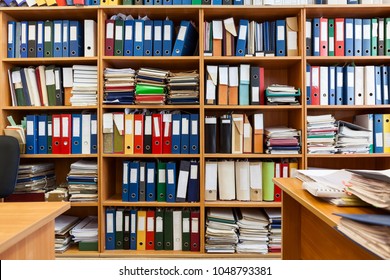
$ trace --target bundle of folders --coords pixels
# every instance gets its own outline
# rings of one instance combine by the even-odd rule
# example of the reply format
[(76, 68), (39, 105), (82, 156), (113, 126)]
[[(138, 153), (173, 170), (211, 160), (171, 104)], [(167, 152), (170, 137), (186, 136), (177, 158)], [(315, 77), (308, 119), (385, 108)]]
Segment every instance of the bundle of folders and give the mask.
[(137, 71), (136, 77), (135, 100), (135, 104), (158, 104), (162, 105), (165, 104), (166, 96), (166, 80), (169, 74), (169, 71), (157, 69), (147, 68), (142, 68)]
[(293, 56), (298, 55), (298, 43), (297, 39), (298, 27), (297, 17), (289, 17), (285, 19), (280, 19), (273, 21), (256, 22), (245, 19), (240, 19), (237, 28), (233, 18), (229, 18), (224, 20), (215, 20), (204, 23), (205, 33), (204, 45), (205, 55), (220, 56), (222, 55), (227, 56)]
[(299, 101), (298, 97), (300, 96), (300, 89), (295, 89), (294, 86), (272, 84), (272, 85), (268, 86), (265, 92), (266, 100), (267, 104), (270, 105), (299, 105)]
[(336, 123), (338, 123), (338, 131), (336, 137), (336, 146), (337, 152), (342, 154), (357, 153), (370, 153), (370, 137), (372, 137), (372, 131), (358, 125), (340, 120)]
[(277, 208), (265, 207), (263, 209), (268, 219), (269, 223), (268, 227), (269, 233), (268, 252), (280, 253), (281, 251), (281, 235), (282, 231), (281, 226), (281, 208)]
[(148, 162), (140, 161), (123, 161), (122, 201), (130, 201), (134, 202), (139, 201), (181, 202), (199, 202), (199, 162), (195, 160), (182, 160), (179, 162), (164, 162), (158, 161), (157, 163), (153, 161)]
[(308, 153), (313, 154), (327, 154), (336, 153), (335, 142), (336, 135), (337, 129), (337, 124), (334, 117), (330, 114), (324, 114), (326, 115), (307, 116), (307, 145)]
[(98, 217), (96, 216), (88, 216), (84, 218), (71, 229), (70, 232), (71, 233), (73, 242), (78, 243), (80, 250), (82, 247), (86, 247), (93, 248), (97, 251), (98, 233)]
[(72, 106), (92, 106), (97, 105), (98, 76), (98, 71), (97, 66), (91, 65), (73, 65), (73, 76), (74, 74), (73, 86), (71, 92), (70, 102)]
[(104, 68), (104, 103), (115, 104), (134, 104), (135, 78), (135, 70), (128, 68), (117, 69), (111, 68)]
[(56, 218), (55, 219), (55, 252), (58, 253), (62, 253), (66, 251), (70, 246), (72, 243), (72, 236), (70, 235), (70, 231), (79, 221), (79, 217), (62, 214)]
[(70, 170), (67, 176), (68, 186), (70, 196), (69, 201), (73, 202), (98, 201), (97, 186), (97, 165), (96, 161), (79, 160), (79, 161), (72, 163), (70, 167)]
[(193, 70), (195, 71), (179, 72), (175, 73), (171, 72), (167, 80), (168, 95), (167, 96), (167, 104), (173, 104), (171, 105), (180, 104), (199, 104), (199, 75), (197, 70)]
[(5, 200), (7, 201), (45, 201), (45, 193), (55, 188), (56, 180), (53, 163), (37, 163), (33, 164), (21, 164), (19, 167), (17, 180), (14, 193)]
[(106, 222), (105, 249), (108, 250), (120, 249), (125, 250), (136, 250), (140, 251), (151, 250), (195, 251), (200, 251), (200, 214), (199, 209), (193, 208), (143, 208), (107, 207), (105, 211), (106, 215)]
[(277, 126), (265, 128), (266, 153), (273, 154), (299, 154), (301, 151), (301, 131), (294, 128), (283, 126)]

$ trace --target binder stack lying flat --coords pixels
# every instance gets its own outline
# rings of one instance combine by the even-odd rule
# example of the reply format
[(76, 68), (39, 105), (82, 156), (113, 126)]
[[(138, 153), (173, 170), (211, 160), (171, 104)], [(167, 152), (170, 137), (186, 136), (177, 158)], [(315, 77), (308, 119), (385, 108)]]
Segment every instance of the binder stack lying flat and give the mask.
[(301, 136), (300, 130), (283, 126), (277, 127), (271, 127), (265, 128), (266, 144), (266, 153), (273, 154), (300, 154), (300, 134)]
[(68, 186), (70, 196), (69, 201), (74, 202), (94, 201), (98, 201), (97, 186), (97, 165), (96, 161), (79, 160), (71, 165), (71, 169), (67, 176)]
[(74, 73), (73, 80), (73, 87), (71, 91), (72, 96), (70, 98), (70, 102), (72, 106), (92, 106), (97, 105), (98, 76), (97, 66), (89, 65), (73, 65), (73, 72)]
[(55, 253), (62, 253), (66, 251), (70, 246), (72, 243), (72, 236), (70, 235), (70, 231), (79, 221), (79, 217), (66, 215), (59, 215), (55, 220)]
[(267, 217), (262, 208), (236, 208), (235, 213), (237, 217), (237, 224), (239, 227), (239, 241), (236, 247), (237, 253), (260, 253), (264, 254), (268, 253), (268, 233), (269, 235), (268, 226), (269, 222)]
[(209, 208), (207, 213), (206, 232), (205, 236), (206, 238), (206, 244), (205, 248), (207, 253), (234, 253), (237, 242), (238, 244), (238, 239), (237, 232), (238, 226), (235, 219), (232, 208)]
[(345, 154), (346, 153), (369, 153), (370, 149), (370, 141), (369, 141), (372, 131), (357, 125), (343, 121), (338, 121), (338, 132), (336, 138), (336, 147), (339, 153)]
[(335, 143), (335, 139), (337, 128), (335, 120), (333, 116), (329, 114), (325, 115), (307, 116), (307, 145), (309, 154), (330, 154), (336, 152)]
[(134, 104), (135, 78), (135, 70), (128, 68), (117, 69), (111, 68), (106, 68), (104, 71), (104, 103), (115, 104)]
[(170, 71), (148, 68), (142, 68), (138, 70), (136, 78), (135, 104), (159, 104), (164, 105), (166, 98), (166, 80)]
[(265, 92), (267, 104), (270, 105), (299, 105), (299, 101), (298, 98), (300, 95), (300, 89), (296, 89), (292, 86), (278, 85), (274, 84), (269, 86), (268, 86)]
[(5, 199), (6, 202), (17, 201), (45, 201), (45, 192), (55, 189), (55, 184), (56, 178), (54, 170), (54, 163), (37, 163), (32, 165), (27, 164), (19, 166), (17, 181), (14, 193), (9, 196)]
[(168, 79), (168, 87), (167, 104), (199, 104), (199, 75), (196, 69), (194, 71), (170, 73)]
[(280, 253), (281, 251), (281, 209), (279, 208), (269, 208), (265, 207), (267, 208), (263, 208), (266, 214), (269, 221), (268, 230), (269, 228), (269, 236), (268, 251), (274, 253)]

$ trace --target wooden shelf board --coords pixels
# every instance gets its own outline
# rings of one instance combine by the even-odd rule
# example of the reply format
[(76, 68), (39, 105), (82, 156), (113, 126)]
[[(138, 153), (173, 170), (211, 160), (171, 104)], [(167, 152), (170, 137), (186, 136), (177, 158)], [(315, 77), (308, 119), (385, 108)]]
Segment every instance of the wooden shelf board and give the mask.
[(256, 202), (252, 201), (205, 201), (205, 207), (280, 207), (282, 206), (281, 202), (272, 202), (260, 201)]
[(102, 105), (102, 108), (105, 109), (123, 109), (127, 108), (134, 109), (158, 109), (162, 110), (171, 109), (177, 109), (179, 106), (181, 110), (182, 109), (195, 109), (199, 110), (200, 109), (200, 105)]
[(301, 158), (304, 156), (301, 154), (280, 154), (282, 155), (276, 154), (278, 155), (272, 154), (255, 154), (251, 153), (253, 154), (204, 154), (205, 159), (210, 158), (233, 158), (231, 159), (238, 158), (249, 158), (253, 159), (260, 158)]
[(307, 158), (336, 158), (341, 159), (360, 158), (371, 158), (376, 157), (381, 158), (385, 158), (389, 157), (390, 159), (390, 153), (387, 154), (383, 153), (382, 154), (378, 153), (374, 153), (372, 154), (307, 154)]
[(151, 201), (127, 202), (123, 202), (121, 199), (121, 195), (117, 194), (102, 202), (102, 205), (107, 207), (110, 206), (122, 206), (147, 207), (200, 207), (200, 202), (175, 202), (171, 203), (165, 202)]
[(250, 105), (246, 106), (242, 105), (205, 105), (203, 106), (205, 110), (256, 110), (300, 110), (302, 109), (302, 105), (294, 105), (290, 106), (286, 105)]
[(87, 106), (83, 107), (79, 106), (6, 106), (2, 109), (4, 110), (13, 111), (13, 110), (18, 111), (28, 110), (39, 111), (45, 110), (56, 111), (61, 110), (59, 111), (72, 110), (97, 110), (99, 106)]
[(358, 110), (364, 110), (368, 109), (372, 110), (383, 109), (390, 109), (390, 105), (307, 105), (307, 109), (308, 111), (313, 110)]
[(99, 156), (96, 154), (55, 154), (21, 154), (20, 157), (23, 158), (60, 158), (60, 159), (64, 158), (64, 155), (67, 158), (96, 158)]

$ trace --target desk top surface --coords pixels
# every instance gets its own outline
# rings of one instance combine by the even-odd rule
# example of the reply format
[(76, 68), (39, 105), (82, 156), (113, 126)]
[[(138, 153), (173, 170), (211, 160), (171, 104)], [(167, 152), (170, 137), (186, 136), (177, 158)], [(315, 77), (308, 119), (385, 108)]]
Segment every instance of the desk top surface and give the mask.
[(274, 182), (286, 193), (330, 226), (335, 227), (338, 223), (341, 217), (332, 214), (334, 213), (357, 214), (372, 214), (377, 213), (382, 211), (373, 207), (341, 207), (333, 205), (327, 202), (313, 196), (307, 191), (302, 188), (302, 183), (299, 179), (293, 178), (273, 178)]
[[(0, 203), (0, 252), (3, 252), (27, 236), (48, 223), (69, 209), (70, 209), (70, 202), (27, 202), (19, 203), (17, 202), (13, 203)], [(54, 235), (54, 228), (53, 233)]]

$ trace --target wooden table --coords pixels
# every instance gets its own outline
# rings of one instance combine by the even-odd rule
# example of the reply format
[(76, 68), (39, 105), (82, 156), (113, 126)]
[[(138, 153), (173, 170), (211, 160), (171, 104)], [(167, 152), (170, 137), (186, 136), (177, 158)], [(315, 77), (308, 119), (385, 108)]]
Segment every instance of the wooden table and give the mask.
[(275, 178), (274, 182), (283, 190), (282, 201), (282, 259), (311, 259), (324, 260), (347, 259), (357, 260), (360, 259), (378, 259), (378, 257), (346, 237), (335, 229), (335, 228), (341, 218), (331, 213), (351, 213), (355, 214), (376, 213), (376, 209), (369, 207), (338, 207), (313, 196), (308, 192), (302, 188), (302, 182), (294, 178)]
[(0, 259), (3, 260), (9, 259), (14, 260), (26, 260), (39, 259), (43, 260), (55, 258), (55, 247), (54, 222), (55, 218), (70, 209), (70, 202), (28, 202), (26, 203), (0, 203)]

